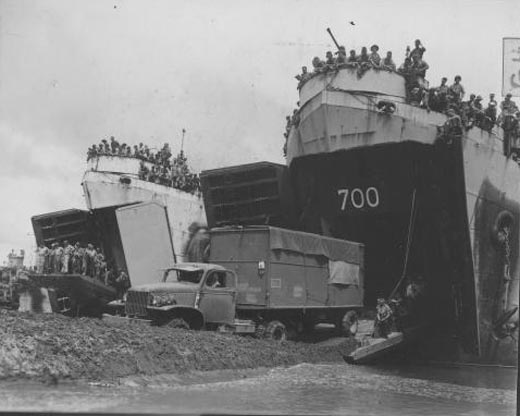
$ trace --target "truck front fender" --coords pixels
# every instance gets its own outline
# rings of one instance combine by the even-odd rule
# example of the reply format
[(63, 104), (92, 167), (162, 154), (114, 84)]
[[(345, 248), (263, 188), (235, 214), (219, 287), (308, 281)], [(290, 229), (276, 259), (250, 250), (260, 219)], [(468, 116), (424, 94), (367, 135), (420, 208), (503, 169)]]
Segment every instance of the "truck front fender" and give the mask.
[[(156, 315), (162, 315), (162, 317), (167, 314), (168, 319), (165, 323), (172, 319), (177, 318), (181, 318), (185, 320), (189, 325), (190, 329), (199, 330), (204, 326), (204, 319), (203, 314), (199, 310), (192, 307), (185, 306), (179, 305), (166, 305), (162, 306), (147, 306), (147, 309), (152, 313)], [(162, 318), (161, 321), (165, 321)]]

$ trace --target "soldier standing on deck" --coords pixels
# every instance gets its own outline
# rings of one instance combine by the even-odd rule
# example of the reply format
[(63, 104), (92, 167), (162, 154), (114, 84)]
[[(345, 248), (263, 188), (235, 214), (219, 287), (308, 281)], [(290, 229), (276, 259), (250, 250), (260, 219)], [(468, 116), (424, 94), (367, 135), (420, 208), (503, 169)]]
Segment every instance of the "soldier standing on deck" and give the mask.
[(91, 277), (94, 277), (95, 273), (94, 263), (96, 252), (92, 244), (88, 243), (84, 254), (83, 269), (83, 275), (87, 275)]
[(375, 68), (379, 68), (381, 63), (381, 59), (379, 54), (378, 53), (379, 48), (378, 45), (372, 45), (370, 49), (371, 50), (371, 54), (369, 56), (369, 61), (372, 65)]
[(409, 56), (413, 61), (414, 56), (416, 56), (421, 59), (422, 59), (423, 55), (426, 50), (419, 39), (416, 39), (415, 42), (415, 47), (411, 52)]
[(462, 76), (458, 75), (454, 77), (454, 84), (452, 84), (449, 88), (449, 96), (451, 100), (457, 107), (461, 104), (462, 100), (464, 97), (465, 92), (464, 88), (460, 82), (461, 81), (461, 77)]
[(496, 94), (492, 93), (489, 96), (489, 102), (487, 107), (485, 111), (486, 116), (491, 120), (493, 124), (495, 124), (497, 120), (497, 108), (498, 104), (496, 100), (495, 99), (495, 95)]
[(63, 256), (64, 250), (62, 246), (58, 243), (54, 243), (56, 244), (54, 254), (54, 268), (52, 272), (57, 273), (61, 272), (62, 266)]
[(81, 246), (79, 242), (75, 242), (74, 250), (72, 256), (72, 272), (75, 274), (82, 274), (82, 267), (84, 254), (84, 250)]
[(392, 58), (392, 52), (390, 51), (388, 51), (386, 56), (383, 61), (382, 68), (388, 71), (396, 71), (396, 66)]
[(61, 272), (64, 273), (70, 273), (71, 269), (71, 264), (72, 256), (74, 251), (74, 247), (66, 240), (64, 242), (64, 247), (62, 259)]

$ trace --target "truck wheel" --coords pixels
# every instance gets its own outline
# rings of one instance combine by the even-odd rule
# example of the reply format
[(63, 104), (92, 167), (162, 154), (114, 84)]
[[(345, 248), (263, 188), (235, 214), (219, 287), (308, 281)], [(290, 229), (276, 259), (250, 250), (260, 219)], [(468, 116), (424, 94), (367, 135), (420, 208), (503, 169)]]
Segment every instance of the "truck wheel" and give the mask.
[(189, 325), (184, 319), (180, 318), (174, 318), (166, 324), (167, 327), (174, 328), (186, 329), (190, 329), (190, 327)]
[(277, 341), (283, 341), (287, 340), (287, 331), (285, 326), (282, 322), (274, 320), (276, 321), (270, 321), (265, 330), (265, 338), (270, 339)]
[(346, 312), (342, 320), (342, 332), (345, 336), (349, 337), (353, 337), (357, 334), (358, 328), (358, 317), (356, 311), (351, 310), (351, 311)]

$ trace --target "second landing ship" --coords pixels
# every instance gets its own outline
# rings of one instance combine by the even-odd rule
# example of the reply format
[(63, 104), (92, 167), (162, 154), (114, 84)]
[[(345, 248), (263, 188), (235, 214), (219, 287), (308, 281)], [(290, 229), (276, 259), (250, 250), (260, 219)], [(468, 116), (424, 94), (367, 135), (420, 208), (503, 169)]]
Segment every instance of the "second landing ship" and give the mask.
[[(285, 170), (298, 229), (363, 243), (366, 248), (365, 269), (365, 306), (373, 308), (378, 297), (405, 296), (405, 287), (412, 281), (420, 281), (426, 295), (420, 313), (429, 324), (427, 345), (435, 345), (436, 353), (449, 349), (450, 359), (508, 363), (516, 362), (517, 345), (519, 273), (520, 169), (517, 163), (503, 154), (502, 130), (496, 126), (490, 133), (475, 126), (449, 145), (439, 138), (439, 131), (447, 119), (446, 115), (408, 104), (404, 77), (398, 73), (372, 69), (360, 76), (351, 68), (342, 68), (314, 75), (300, 87), (299, 123), (291, 128), (287, 143), (287, 167), (276, 166), (280, 172)], [(262, 180), (248, 187), (254, 191), (238, 193), (241, 181), (235, 168), (204, 172), (201, 177), (210, 225), (232, 222), (257, 223), (259, 216), (248, 218), (248, 212), (269, 200), (277, 203), (276, 198), (261, 195)], [(234, 201), (245, 209), (223, 217), (224, 208)], [(228, 188), (227, 193), (215, 185), (220, 174)], [(273, 187), (270, 194), (285, 197)], [(255, 165), (246, 165), (242, 170), (244, 174)], [(260, 221), (269, 222), (273, 215), (267, 215)], [(278, 211), (284, 211), (283, 204), (277, 204)]]

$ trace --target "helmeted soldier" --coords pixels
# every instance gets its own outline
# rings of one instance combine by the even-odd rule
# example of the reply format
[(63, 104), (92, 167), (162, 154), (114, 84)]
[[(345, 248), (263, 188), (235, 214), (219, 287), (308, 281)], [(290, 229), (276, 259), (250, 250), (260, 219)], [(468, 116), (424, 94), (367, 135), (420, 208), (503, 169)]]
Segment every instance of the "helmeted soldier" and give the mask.
[(446, 143), (451, 145), (455, 139), (461, 137), (463, 133), (463, 126), (462, 121), (460, 116), (456, 114), (454, 110), (451, 108), (447, 110), (447, 114), (448, 118), (443, 126), (445, 135)]
[(307, 68), (306, 66), (302, 66), (302, 73), (298, 75), (295, 76), (295, 77), (299, 82), (297, 88), (299, 89), (307, 80), (311, 78), (311, 74), (308, 73)]
[(448, 79), (444, 76), (441, 80), (441, 85), (434, 89), (435, 101), (435, 110), (443, 112), (447, 109), (448, 103), (448, 94), (449, 88), (447, 84)]
[(457, 105), (460, 105), (465, 94), (465, 92), (464, 88), (460, 82), (461, 82), (461, 77), (462, 76), (458, 75), (454, 77), (454, 84), (452, 84), (449, 88), (449, 96), (452, 101)]
[(338, 65), (342, 65), (347, 63), (347, 58), (346, 53), (345, 46), (340, 46), (335, 54), (337, 55), (336, 60), (336, 64)]
[(110, 145), (106, 139), (102, 139), (103, 147), (104, 154), (110, 154)]
[(358, 60), (356, 53), (356, 52), (353, 48), (351, 51), (350, 49), (349, 55), (347, 59), (347, 63), (353, 65), (357, 64)]
[(361, 64), (364, 63), (368, 63), (370, 60), (366, 47), (363, 47), (362, 46), (360, 55), (357, 58), (357, 62)]
[(416, 77), (425, 78), (426, 71), (429, 69), (429, 65), (419, 56), (417, 55), (413, 55), (412, 62), (412, 66), (411, 68)]
[(319, 73), (323, 71), (325, 63), (322, 61), (321, 61), (319, 57), (314, 57), (312, 61), (313, 69), (315, 73)]
[(388, 71), (396, 71), (396, 66), (393, 60), (391, 51), (388, 51), (385, 58), (384, 59), (382, 64), (382, 68)]
[(381, 59), (379, 54), (378, 53), (379, 48), (378, 45), (372, 45), (370, 49), (371, 50), (371, 54), (369, 56), (369, 61), (372, 65), (375, 68), (379, 68), (381, 63)]
[(497, 121), (497, 107), (498, 103), (495, 99), (495, 94), (491, 93), (489, 96), (489, 102), (487, 108), (486, 106), (485, 114), (491, 121), (494, 125)]
[(113, 154), (117, 154), (119, 146), (119, 142), (116, 140), (114, 136), (111, 136), (110, 139), (110, 143), (111, 153)]
[(509, 93), (505, 95), (505, 99), (501, 102), (500, 107), (501, 111), (505, 114), (515, 114), (518, 109), (515, 102), (511, 99), (513, 94)]
[(328, 69), (332, 69), (335, 66), (336, 62), (336, 61), (331, 51), (327, 51), (326, 54), (325, 64), (327, 65)]

